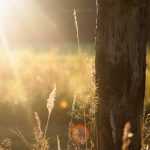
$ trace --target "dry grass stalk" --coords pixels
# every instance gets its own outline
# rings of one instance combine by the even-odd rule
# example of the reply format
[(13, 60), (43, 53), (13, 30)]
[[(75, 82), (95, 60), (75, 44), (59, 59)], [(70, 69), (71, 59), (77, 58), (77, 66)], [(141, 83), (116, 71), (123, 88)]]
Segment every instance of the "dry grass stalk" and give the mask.
[(19, 138), (20, 138), (25, 145), (26, 147), (27, 148), (31, 150), (32, 148), (32, 146), (25, 137), (20, 130), (16, 129), (17, 130), (9, 130), (14, 134)]
[(123, 143), (122, 150), (129, 150), (129, 147), (132, 141), (133, 136), (134, 136), (132, 132), (131, 131), (131, 123), (129, 122), (127, 122), (124, 127), (123, 136), (122, 141), (123, 139)]
[(80, 44), (79, 31), (78, 21), (77, 16), (77, 12), (75, 8), (73, 11), (74, 21), (76, 32), (77, 44), (78, 48), (78, 52), (80, 52)]
[(49, 146), (48, 141), (47, 139), (43, 137), (40, 141), (35, 143), (33, 146), (32, 150), (49, 150)]
[(52, 110), (53, 110), (55, 101), (56, 99), (56, 85), (50, 94), (48, 100), (47, 98), (47, 102), (46, 106), (48, 111), (48, 115), (47, 122), (45, 128), (44, 135), (42, 130), (41, 127), (41, 123), (38, 113), (35, 112), (35, 116), (36, 126), (34, 131), (36, 142), (34, 145), (34, 146), (33, 150), (49, 150), (48, 138), (47, 140), (46, 136), (47, 132), (50, 118)]
[(41, 128), (41, 122), (39, 116), (37, 112), (35, 112), (34, 115), (35, 121), (34, 134), (36, 141), (37, 142), (39, 142), (43, 137), (43, 132)]
[(75, 94), (73, 99), (72, 106), (72, 112), (74, 112), (76, 103), (76, 96)]
[(0, 150), (12, 150), (12, 143), (11, 139), (7, 138), (3, 140), (0, 144)]
[[(48, 99), (47, 100), (47, 104), (46, 106), (48, 110), (48, 117), (44, 132), (42, 130), (41, 125), (41, 121), (39, 116), (37, 112), (34, 113), (35, 125), (34, 130), (33, 128), (34, 134), (35, 142), (34, 144), (30, 144), (19, 130), (12, 130), (12, 132), (18, 136), (24, 143), (29, 150), (49, 150), (49, 145), (48, 140), (46, 136), (47, 131), (48, 129), (49, 121), (52, 110), (53, 110), (56, 97), (56, 85), (50, 94)], [(58, 137), (57, 136), (58, 146), (59, 149), (57, 150), (61, 150), (60, 147), (60, 141)]]
[(48, 99), (47, 100), (47, 108), (50, 115), (54, 106), (54, 104), (56, 97), (56, 84), (55, 86), (51, 93), (50, 94)]
[[(98, 29), (98, 25), (97, 27), (98, 23), (98, 18), (97, 20), (98, 16), (98, 9), (99, 5), (98, 7), (99, 3), (98, 5), (98, 0), (96, 0), (96, 17), (97, 15), (96, 20), (96, 30)], [(96, 43), (96, 33), (95, 35), (95, 45)], [(95, 32), (96, 32), (96, 31), (95, 31)]]
[(147, 145), (146, 148), (146, 150), (149, 150), (149, 145)]
[(57, 146), (58, 150), (61, 150), (60, 139), (58, 135), (57, 137)]
[[(84, 126), (85, 124), (84, 130), (85, 134), (84, 139), (89, 139), (87, 137), (87, 132), (86, 125), (87, 127), (86, 119), (85, 115), (86, 117), (85, 110), (84, 108)], [(87, 140), (86, 140), (85, 145), (86, 146), (85, 149), (87, 150), (88, 148), (87, 144)]]
[(50, 94), (48, 100), (47, 98), (47, 103), (48, 115), (47, 122), (45, 128), (44, 136), (46, 136), (46, 135), (48, 128), (50, 117), (52, 110), (53, 110), (56, 98), (56, 84), (54, 88)]
[[(50, 116), (52, 111), (53, 110), (56, 97), (56, 85), (50, 94), (48, 100), (47, 98), (47, 102), (46, 106), (48, 111), (48, 115), (47, 122), (45, 127), (44, 134), (41, 128), (41, 123), (40, 118), (37, 112), (34, 113), (34, 117), (35, 119), (36, 125), (34, 129), (34, 134), (36, 142), (33, 146), (33, 149), (31, 150), (49, 150), (49, 145), (48, 140), (46, 136), (48, 128)], [(60, 150), (59, 148), (58, 150)]]

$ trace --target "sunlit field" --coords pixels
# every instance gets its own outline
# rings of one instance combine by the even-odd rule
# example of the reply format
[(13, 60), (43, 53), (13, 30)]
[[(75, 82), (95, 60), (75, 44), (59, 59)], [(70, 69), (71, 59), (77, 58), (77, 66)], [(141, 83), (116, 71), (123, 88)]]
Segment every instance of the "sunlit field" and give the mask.
[(69, 100), (76, 93), (82, 93), (86, 91), (87, 86), (89, 79), (89, 72), (91, 68), (91, 64), (94, 63), (93, 57), (87, 54), (60, 54), (52, 52), (46, 51), (45, 52), (27, 51), (20, 52), (16, 51), (18, 52), (13, 52), (9, 53), (9, 57), (1, 52), (0, 58), (0, 65), (1, 73), (0, 71), (1, 85), (0, 83), (1, 89), (1, 97), (3, 98), (2, 102), (11, 102), (12, 104), (16, 104), (25, 102), (29, 103), (34, 100), (38, 97), (43, 99), (46, 98), (49, 93), (55, 84), (57, 85), (58, 96), (63, 99)]
[[(57, 92), (56, 100), (53, 112), (51, 117), (53, 125), (51, 125), (49, 131), (54, 137), (56, 133), (67, 137), (67, 130), (69, 123), (71, 117), (69, 113), (71, 109), (73, 100), (76, 95), (77, 97), (77, 103), (82, 105), (88, 103), (89, 95), (95, 90), (91, 88), (94, 65), (94, 55), (83, 53), (78, 54), (76, 53), (60, 54), (50, 51), (38, 52), (30, 50), (22, 51), (11, 51), (7, 52), (1, 50), (0, 59), (0, 95), (1, 99), (0, 112), (0, 120), (1, 126), (0, 128), (1, 138), (10, 137), (17, 141), (11, 130), (18, 129), (24, 133), (30, 139), (32, 129), (33, 117), (34, 112), (38, 112), (41, 118), (44, 127), (44, 125), (47, 117), (46, 100), (56, 84)], [(17, 148), (18, 146), (21, 144), (17, 144)]]
[[(95, 150), (98, 143), (99, 126), (96, 122), (97, 104), (95, 77), (95, 35), (99, 41), (99, 30), (96, 31), (96, 22), (99, 27), (99, 18), (97, 18), (97, 12), (99, 5), (94, 1), (86, 0), (81, 2), (80, 0), (71, 1), (67, 0), (38, 0), (0, 0), (0, 150)], [(104, 41), (108, 39), (108, 44), (117, 46), (115, 41), (119, 36), (123, 40), (129, 35), (133, 39), (135, 38), (134, 34), (127, 34), (133, 27), (133, 22), (130, 30), (130, 25), (117, 24), (115, 25), (114, 21), (118, 21), (115, 16), (116, 15), (119, 17), (123, 7), (123, 15), (125, 7), (120, 6), (124, 3), (120, 3), (114, 7), (121, 7), (111, 15), (106, 15), (106, 19), (104, 19), (104, 27), (106, 22), (109, 23), (107, 18), (111, 18), (112, 27), (106, 24), (106, 27), (111, 34), (104, 33)], [(147, 50), (146, 90), (145, 95), (145, 106), (143, 119), (144, 123), (143, 130), (143, 150), (150, 150), (150, 50)], [(122, 139), (123, 145), (127, 144), (127, 148), (132, 142), (132, 137), (134, 137), (134, 131), (130, 131), (132, 128), (132, 123), (129, 119), (125, 125)], [(117, 137), (114, 133), (117, 131), (115, 127), (115, 117), (116, 113), (113, 114), (113, 107), (109, 115), (112, 131), (112, 137), (114, 144)], [(134, 40), (130, 42), (127, 39), (127, 45), (130, 49), (130, 44), (135, 44)], [(122, 118), (130, 118), (131, 115), (126, 114)], [(124, 38), (122, 35), (126, 29), (127, 33)], [(126, 14), (120, 21), (124, 19), (126, 24)], [(107, 35), (113, 36), (113, 42)], [(120, 52), (118, 53), (116, 59), (120, 57)], [(113, 26), (115, 31), (111, 33)], [(120, 109), (122, 104), (116, 107)], [(120, 30), (123, 25), (123, 32)], [(143, 32), (136, 32), (136, 35)], [(136, 16), (137, 20), (137, 15), (132, 15), (132, 17)], [(123, 47), (126, 43), (123, 41)], [(124, 135), (127, 136), (127, 141)], [(140, 29), (139, 25), (136, 26)], [(129, 16), (129, 22), (131, 19)], [(138, 23), (140, 21), (134, 21)], [(143, 15), (138, 15), (140, 17)], [(108, 118), (106, 118), (106, 123)]]
[[(16, 149), (26, 149), (24, 142), (15, 134), (16, 130), (19, 131), (31, 142), (33, 141), (34, 112), (38, 112), (41, 122), (42, 129), (45, 125), (47, 120), (47, 112), (46, 105), (49, 95), (56, 85), (56, 98), (55, 103), (50, 119), (49, 127), (47, 132), (47, 136), (50, 137), (49, 143), (53, 146), (54, 150), (58, 145), (58, 139), (55, 138), (59, 134), (62, 148), (67, 144), (69, 123), (72, 119), (78, 122), (83, 122), (85, 115), (82, 111), (83, 108), (89, 109), (88, 105), (92, 106), (92, 102), (94, 95), (95, 88), (94, 87), (94, 81), (93, 77), (94, 73), (94, 55), (85, 52), (77, 53), (59, 54), (50, 50), (37, 52), (32, 50), (3, 51), (1, 49), (0, 54), (0, 99), (0, 133), (1, 133), (0, 137), (1, 141), (6, 138), (10, 138), (12, 143), (12, 147)], [(147, 65), (146, 98), (145, 103), (147, 111), (149, 110), (150, 98), (150, 93), (148, 89), (150, 88), (150, 59), (148, 54)], [(72, 113), (72, 105), (76, 96), (76, 100), (77, 110)], [(88, 115), (85, 119), (92, 116)]]

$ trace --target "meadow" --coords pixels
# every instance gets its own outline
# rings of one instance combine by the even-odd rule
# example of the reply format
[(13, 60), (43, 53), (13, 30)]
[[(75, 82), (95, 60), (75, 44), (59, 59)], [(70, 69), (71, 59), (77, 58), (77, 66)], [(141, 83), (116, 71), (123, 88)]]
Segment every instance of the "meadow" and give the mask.
[[(21, 150), (28, 149), (24, 146), (23, 148), (24, 143), (14, 133), (16, 130), (21, 131), (22, 135), (28, 139), (29, 141), (33, 142), (34, 133), (32, 129), (34, 125), (34, 112), (38, 113), (40, 120), (42, 129), (44, 128), (47, 120), (47, 116), (48, 112), (46, 108), (47, 100), (51, 92), (56, 85), (56, 96), (55, 105), (51, 114), (49, 127), (47, 133), (48, 138), (49, 136), (49, 142), (52, 147), (52, 150), (58, 149), (59, 139), (61, 142), (61, 147), (65, 149), (64, 145), (67, 145), (68, 129), (70, 121), (80, 122), (85, 121), (94, 120), (94, 116), (90, 115), (95, 113), (95, 109), (96, 101), (94, 101), (94, 94), (95, 90), (94, 81), (94, 53), (84, 52), (79, 53), (73, 52), (61, 53), (57, 51), (47, 50), (43, 51), (25, 50), (19, 51), (19, 50), (10, 52), (1, 50), (0, 53), (0, 125), (1, 123), (0, 130), (0, 140), (3, 141), (6, 137), (11, 139), (12, 145), (11, 143), (12, 149), (18, 150), (21, 149)], [(149, 112), (150, 108), (150, 54), (148, 54), (147, 59), (147, 69), (145, 106), (147, 112)], [(74, 102), (74, 98), (76, 103), (76, 110), (72, 113), (72, 105)], [(93, 112), (88, 115), (89, 110)], [(90, 110), (89, 106), (91, 106), (93, 110)], [(146, 130), (149, 131), (149, 130), (146, 125)], [(60, 139), (55, 137), (59, 135)]]

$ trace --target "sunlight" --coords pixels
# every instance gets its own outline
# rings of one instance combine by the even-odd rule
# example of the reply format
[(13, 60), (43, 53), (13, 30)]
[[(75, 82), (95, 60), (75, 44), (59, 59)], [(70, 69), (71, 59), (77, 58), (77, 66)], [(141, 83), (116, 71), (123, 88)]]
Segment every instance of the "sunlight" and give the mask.
[(11, 5), (11, 1), (7, 0), (0, 0), (0, 8), (4, 8), (3, 9), (7, 8)]
[[(13, 47), (23, 47), (25, 45), (29, 44), (31, 48), (32, 47), (36, 46), (38, 44), (42, 44), (42, 41), (54, 41), (55, 39), (59, 34), (60, 33), (52, 16), (48, 14), (45, 11), (43, 7), (41, 7), (39, 2), (34, 0), (0, 0), (0, 25), (3, 24), (3, 31), (4, 29), (6, 35), (9, 42), (9, 44), (13, 45)], [(35, 45), (34, 43), (38, 42)], [(1, 43), (0, 41), (0, 45), (1, 47)]]
[[(47, 32), (55, 32), (56, 28), (55, 23), (49, 18), (37, 1), (31, 0), (0, 0), (0, 52), (4, 57), (3, 56), (4, 61), (8, 63), (8, 65), (11, 69), (14, 79), (16, 82), (16, 87), (20, 87), (19, 90), (18, 99), (21, 101), (25, 101), (27, 100), (26, 93), (24, 89), (24, 85), (22, 83), (22, 79), (21, 79), (19, 70), (20, 68), (20, 61), (21, 61), (18, 55), (18, 51), (17, 53), (13, 50), (16, 49), (21, 45), (22, 47), (21, 43), (25, 43), (29, 42), (38, 38), (40, 39), (42, 35), (41, 34), (44, 36), (48, 34), (51, 35), (53, 34)], [(13, 87), (9, 87), (12, 89), (13, 91)], [(51, 27), (50, 31), (48, 29)], [(63, 103), (63, 107), (65, 107), (64, 105)]]
[[(7, 39), (7, 37), (4, 31), (6, 31), (3, 28), (3, 23), (1, 23), (0, 26), (0, 42), (2, 50), (1, 50), (4, 58), (10, 66), (12, 70), (12, 75), (13, 75), (16, 82), (17, 87), (19, 84), (20, 89), (19, 87), (18, 97), (21, 102), (25, 102), (26, 100), (26, 95), (24, 90), (23, 85), (18, 72), (19, 68), (18, 68), (19, 63), (18, 61), (19, 59), (15, 52), (13, 51), (12, 50)], [(18, 100), (17, 102), (14, 98), (13, 103), (16, 104), (20, 102)], [(11, 89), (12, 92), (14, 90), (12, 86)]]
[(7, 15), (11, 12), (13, 12), (12, 7), (13, 5), (11, 0), (0, 0), (0, 14), (3, 15)]

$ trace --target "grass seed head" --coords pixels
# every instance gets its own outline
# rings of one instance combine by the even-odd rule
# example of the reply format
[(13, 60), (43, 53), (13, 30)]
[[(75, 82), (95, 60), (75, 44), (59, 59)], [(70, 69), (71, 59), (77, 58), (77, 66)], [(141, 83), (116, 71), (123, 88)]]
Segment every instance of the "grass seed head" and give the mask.
[(53, 107), (54, 109), (54, 105), (56, 98), (56, 84), (55, 86), (51, 93), (50, 94), (48, 99), (47, 100), (47, 107), (49, 114), (51, 114)]
[(40, 140), (43, 136), (43, 132), (41, 128), (41, 123), (40, 118), (37, 112), (34, 113), (35, 123), (36, 125), (34, 129), (34, 133), (36, 140)]

